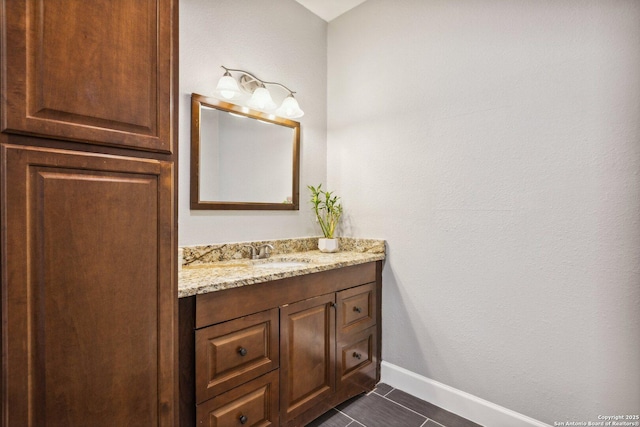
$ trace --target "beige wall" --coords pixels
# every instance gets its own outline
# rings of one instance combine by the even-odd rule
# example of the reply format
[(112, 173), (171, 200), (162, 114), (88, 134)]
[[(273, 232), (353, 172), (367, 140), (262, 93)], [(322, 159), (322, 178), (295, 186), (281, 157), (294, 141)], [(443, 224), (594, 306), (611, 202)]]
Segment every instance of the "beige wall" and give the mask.
[(384, 274), (383, 319), (383, 360), (544, 422), (597, 420), (598, 415), (640, 413), (640, 141), (640, 1), (526, 0), (370, 0), (328, 24), (328, 182), (344, 199), (348, 235), (385, 238), (389, 245)]

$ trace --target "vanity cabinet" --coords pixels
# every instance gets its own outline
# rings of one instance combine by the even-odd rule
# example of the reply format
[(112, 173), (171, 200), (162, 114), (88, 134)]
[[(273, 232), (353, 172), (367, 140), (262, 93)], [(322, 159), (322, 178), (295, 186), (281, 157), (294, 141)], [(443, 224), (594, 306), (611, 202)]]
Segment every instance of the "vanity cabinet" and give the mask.
[(0, 269), (1, 361), (0, 426), (174, 426), (178, 423), (177, 278), (177, 52), (178, 0), (0, 0), (0, 183)]
[(355, 395), (372, 390), (380, 378), (380, 323), (381, 261), (368, 263), (193, 296), (180, 299), (180, 425), (184, 427), (197, 425), (218, 426), (252, 425), (261, 426), (303, 426), (331, 408)]

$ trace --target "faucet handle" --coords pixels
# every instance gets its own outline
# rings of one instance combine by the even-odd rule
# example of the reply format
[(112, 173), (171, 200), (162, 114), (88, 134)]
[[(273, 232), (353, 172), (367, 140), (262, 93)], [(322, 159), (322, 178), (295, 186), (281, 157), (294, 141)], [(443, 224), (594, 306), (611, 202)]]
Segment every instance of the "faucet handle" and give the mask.
[(259, 251), (258, 258), (269, 258), (270, 254), (270, 250), (274, 250), (274, 247), (270, 244), (264, 244), (259, 246)]
[(251, 259), (258, 259), (257, 252), (256, 248), (252, 245), (243, 245), (243, 247), (247, 247), (250, 248), (250, 255)]

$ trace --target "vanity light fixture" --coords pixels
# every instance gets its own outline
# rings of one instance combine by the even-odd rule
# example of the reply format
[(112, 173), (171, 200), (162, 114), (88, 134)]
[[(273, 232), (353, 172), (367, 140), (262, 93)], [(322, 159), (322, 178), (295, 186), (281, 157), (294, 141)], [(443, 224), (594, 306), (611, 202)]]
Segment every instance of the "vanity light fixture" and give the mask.
[(221, 96), (225, 99), (230, 100), (241, 96), (241, 92), (237, 82), (227, 70), (219, 81), (217, 85), (215, 93)]
[(276, 108), (277, 106), (273, 100), (268, 90), (263, 86), (255, 89), (251, 97), (247, 102), (248, 106), (254, 109), (266, 111), (270, 111)]
[[(294, 97), (294, 91), (279, 83), (273, 82), (269, 82), (259, 79), (252, 74), (246, 71), (237, 69), (231, 69), (224, 66), (220, 66), (226, 71), (220, 79), (215, 90), (215, 95), (225, 100), (237, 100), (242, 98), (243, 91), (252, 95), (246, 102), (246, 105), (254, 109), (270, 113), (275, 112), (276, 115), (287, 118), (298, 118), (303, 116), (304, 112), (301, 110), (297, 101)], [(278, 109), (265, 85), (269, 85), (278, 86), (286, 90), (289, 94), (284, 100)], [(231, 71), (242, 74), (237, 82), (231, 74)]]

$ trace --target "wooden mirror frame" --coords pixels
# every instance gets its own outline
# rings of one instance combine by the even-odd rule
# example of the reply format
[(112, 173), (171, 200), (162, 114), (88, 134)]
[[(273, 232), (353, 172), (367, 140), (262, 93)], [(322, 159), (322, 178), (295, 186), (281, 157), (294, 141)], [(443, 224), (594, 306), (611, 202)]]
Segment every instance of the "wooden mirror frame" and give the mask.
[[(191, 169), (190, 173), (191, 185), (191, 210), (299, 210), (299, 205), (300, 123), (295, 121), (260, 112), (216, 99), (193, 93), (191, 99)], [(200, 135), (201, 109), (202, 105), (224, 111), (249, 117), (271, 123), (291, 128), (294, 132), (293, 140), (292, 197), (292, 203), (244, 202), (233, 202), (200, 200)]]

